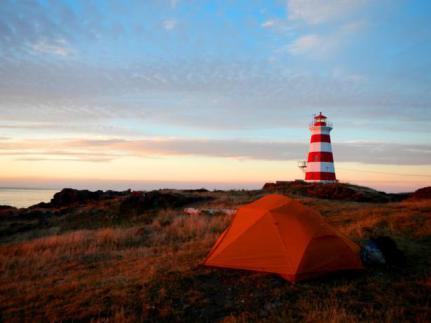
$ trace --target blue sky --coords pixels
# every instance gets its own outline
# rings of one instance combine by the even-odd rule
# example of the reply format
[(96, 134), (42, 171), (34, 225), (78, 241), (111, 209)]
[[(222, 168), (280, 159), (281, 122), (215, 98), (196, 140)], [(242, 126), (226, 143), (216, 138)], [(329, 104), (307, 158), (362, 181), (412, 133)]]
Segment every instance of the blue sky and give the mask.
[[(0, 8), (0, 157), (2, 169), (11, 169), (0, 177), (22, 179), (49, 176), (50, 169), (74, 168), (87, 180), (96, 164), (105, 164), (107, 173), (98, 173), (96, 178), (110, 177), (109, 170), (141, 163), (149, 168), (153, 158), (169, 159), (169, 168), (185, 167), (182, 158), (207, 158), (202, 167), (219, 173), (222, 181), (242, 182), (249, 174), (236, 178), (223, 177), (223, 165), (227, 167), (235, 160), (250, 161), (259, 172), (254, 181), (277, 178), (273, 170), (264, 171), (267, 161), (277, 162), (280, 178), (291, 179), (302, 177), (292, 162), (305, 157), (309, 135), (307, 126), (313, 113), (324, 111), (335, 124), (333, 135), (336, 169), (351, 168), (377, 173), (388, 167), (392, 175), (382, 180), (367, 172), (370, 184), (386, 188), (404, 181), (409, 189), (431, 180), (431, 146), (429, 142), (431, 121), (431, 3), (427, 1), (377, 0), (197, 1), (2, 1)], [(353, 173), (340, 172), (338, 178), (347, 181), (359, 180)], [(164, 171), (154, 167), (152, 180), (165, 180)], [(137, 167), (140, 181), (149, 180), (146, 169)], [(399, 173), (425, 175), (420, 183), (416, 177), (396, 177)], [(95, 141), (104, 151), (94, 151)], [(213, 180), (202, 172), (205, 182)], [(188, 181), (187, 176), (171, 180)], [(60, 178), (62, 173), (54, 173), (53, 177)], [(214, 170), (213, 163), (222, 165)]]

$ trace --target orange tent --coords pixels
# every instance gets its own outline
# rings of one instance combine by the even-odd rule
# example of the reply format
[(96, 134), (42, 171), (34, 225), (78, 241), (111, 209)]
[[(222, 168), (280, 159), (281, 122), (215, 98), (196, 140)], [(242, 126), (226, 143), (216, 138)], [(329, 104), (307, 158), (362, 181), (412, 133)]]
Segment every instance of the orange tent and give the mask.
[(254, 202), (239, 208), (230, 225), (219, 238), (204, 262), (208, 266), (243, 269), (275, 273), (292, 282), (310, 278), (341, 270), (357, 270), (362, 268), (359, 253), (359, 247), (347, 238), (341, 235), (328, 225), (317, 211), (305, 206), (299, 202), (282, 195), (275, 194), (266, 196)]

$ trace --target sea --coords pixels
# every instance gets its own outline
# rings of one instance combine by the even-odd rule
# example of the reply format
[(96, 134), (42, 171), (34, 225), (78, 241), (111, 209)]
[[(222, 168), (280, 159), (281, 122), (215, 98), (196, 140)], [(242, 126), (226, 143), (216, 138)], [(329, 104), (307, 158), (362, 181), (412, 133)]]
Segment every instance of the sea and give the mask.
[(49, 202), (53, 196), (56, 192), (60, 191), (59, 189), (55, 190), (51, 189), (17, 188), (0, 188), (0, 205), (6, 205), (13, 206), (19, 208), (23, 208), (31, 206), (37, 204), (41, 202)]

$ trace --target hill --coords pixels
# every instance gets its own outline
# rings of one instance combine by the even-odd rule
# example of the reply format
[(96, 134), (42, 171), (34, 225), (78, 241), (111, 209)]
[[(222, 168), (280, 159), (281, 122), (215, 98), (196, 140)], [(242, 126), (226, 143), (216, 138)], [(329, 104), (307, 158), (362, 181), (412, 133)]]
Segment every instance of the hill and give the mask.
[(320, 211), (330, 224), (358, 243), (362, 243), (372, 236), (385, 234), (393, 237), (406, 256), (408, 262), (400, 268), (372, 267), (362, 274), (346, 275), (300, 283), (293, 285), (274, 275), (242, 271), (207, 268), (200, 265), (216, 239), (230, 222), (232, 215), (221, 212), (211, 212), (194, 215), (183, 214), (184, 207), (207, 208), (236, 208), (268, 193), (267, 189), (252, 191), (186, 191), (164, 190), (149, 192), (96, 192), (65, 190), (57, 194), (51, 202), (20, 210), (9, 207), (0, 207), (0, 321), (23, 321), (90, 320), (103, 322), (168, 321), (222, 321), (226, 322), (271, 321), (429, 321), (431, 317), (431, 200), (410, 195), (399, 201), (373, 202), (325, 199), (310, 197), (310, 192), (294, 191), (291, 184), (285, 193)]

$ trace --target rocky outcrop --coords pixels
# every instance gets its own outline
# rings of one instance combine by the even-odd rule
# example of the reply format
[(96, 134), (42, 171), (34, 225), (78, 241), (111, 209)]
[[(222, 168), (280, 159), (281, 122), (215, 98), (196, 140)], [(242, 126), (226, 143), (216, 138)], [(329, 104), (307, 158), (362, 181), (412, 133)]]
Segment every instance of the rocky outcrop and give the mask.
[(64, 231), (103, 227), (121, 223), (130, 223), (131, 219), (144, 223), (152, 220), (159, 210), (182, 207), (194, 203), (212, 199), (206, 191), (188, 191), (162, 190), (146, 192), (132, 192), (131, 190), (119, 192), (113, 191), (99, 191), (77, 190), (68, 188), (56, 193), (49, 203), (40, 203), (27, 208), (18, 209), (10, 206), (0, 206), (0, 243), (10, 241), (17, 235), (32, 231), (37, 233), (46, 230), (60, 230)]
[(18, 211), (18, 209), (14, 207), (5, 205), (0, 205), (0, 218), (4, 216), (4, 217), (16, 215)]
[(343, 183), (324, 184), (320, 183), (311, 183), (299, 180), (294, 181), (287, 181), (272, 183), (267, 183), (263, 186), (263, 190), (274, 192), (280, 192), (285, 194), (289, 194), (303, 196), (335, 200), (344, 200), (360, 202), (378, 202), (380, 203), (385, 202), (398, 201), (409, 197), (405, 194), (389, 194), (365, 187)]
[(163, 190), (146, 192), (140, 191), (133, 191), (129, 190), (120, 192), (112, 191), (100, 191), (79, 190), (66, 188), (55, 194), (49, 203), (44, 202), (34, 205), (29, 208), (35, 211), (41, 209), (51, 209), (78, 208), (84, 206), (92, 207), (104, 204), (99, 202), (104, 202), (115, 201), (114, 204), (119, 204), (119, 211), (124, 214), (140, 212), (148, 210), (172, 208), (180, 207), (192, 203), (209, 199), (209, 197), (200, 194), (206, 191), (183, 191), (177, 193)]
[(262, 189), (265, 190), (271, 191), (273, 190), (277, 190), (279, 187), (280, 186), (276, 183), (265, 183)]
[(120, 205), (120, 213), (132, 213), (137, 214), (141, 213), (145, 211), (162, 209), (173, 208), (181, 207), (185, 205), (197, 202), (208, 200), (209, 198), (205, 196), (182, 194), (170, 192), (153, 191), (149, 192), (133, 192), (123, 200)]
[(429, 186), (417, 190), (413, 193), (411, 194), (411, 198), (414, 199), (431, 199), (431, 186)]
[(130, 190), (122, 192), (110, 191), (105, 192), (100, 190), (96, 191), (83, 190), (79, 190), (68, 188), (66, 188), (61, 191), (55, 194), (50, 203), (41, 203), (33, 207), (53, 207), (55, 208), (64, 207), (76, 204), (80, 205), (102, 200), (111, 199), (120, 196), (124, 196), (130, 194), (131, 192)]

